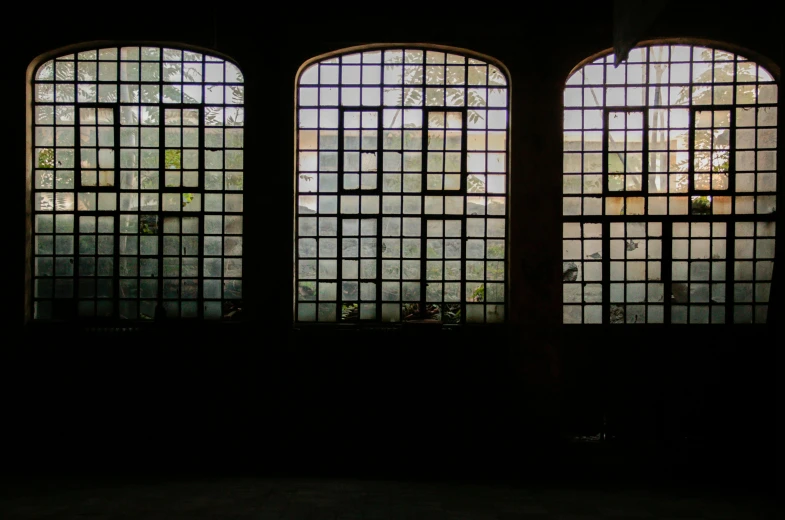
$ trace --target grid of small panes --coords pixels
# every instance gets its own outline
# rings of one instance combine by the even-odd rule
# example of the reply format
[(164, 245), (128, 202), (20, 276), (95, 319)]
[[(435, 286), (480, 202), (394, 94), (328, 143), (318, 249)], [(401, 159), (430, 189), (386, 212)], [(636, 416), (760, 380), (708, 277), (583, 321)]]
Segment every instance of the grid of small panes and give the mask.
[(569, 77), (564, 90), (563, 217), (563, 323), (766, 323), (773, 268), (777, 179), (777, 108), (778, 86), (774, 78), (763, 66), (733, 53), (701, 46), (663, 44), (634, 48), (624, 62), (616, 67), (613, 54), (601, 57), (579, 68)]
[(220, 319), (238, 315), (242, 308), (243, 159), (244, 79), (238, 67), (225, 59), (188, 50), (150, 46), (124, 46), (86, 50), (54, 58), (39, 65), (32, 80), (32, 220), (32, 270), (33, 318), (38, 320), (93, 319), (147, 320), (157, 317)]
[(441, 49), (385, 48), (336, 55), (307, 64), (297, 80), (297, 197), (295, 258), (295, 315), (298, 322), (366, 322), (435, 321), (447, 324), (504, 322), (506, 303), (506, 260), (509, 123), (507, 79), (499, 67), (482, 60)]

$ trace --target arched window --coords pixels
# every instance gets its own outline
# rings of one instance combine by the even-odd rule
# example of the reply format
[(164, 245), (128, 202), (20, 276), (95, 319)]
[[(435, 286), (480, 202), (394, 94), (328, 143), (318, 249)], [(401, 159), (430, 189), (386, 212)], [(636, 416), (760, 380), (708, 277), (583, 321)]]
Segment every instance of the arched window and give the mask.
[(615, 67), (613, 54), (589, 60), (571, 74), (564, 89), (563, 262), (563, 323), (663, 323), (668, 324), (765, 323), (773, 269), (777, 178), (777, 82), (768, 70), (745, 56), (707, 46), (663, 43), (635, 47), (625, 62)]
[(447, 324), (503, 322), (505, 318), (506, 286), (507, 195), (509, 183), (509, 91), (507, 73), (489, 59), (461, 50), (429, 46), (424, 48), (374, 47), (345, 50), (304, 63), (297, 78), (297, 129), (295, 281), (295, 318), (297, 322), (390, 322), (426, 320)]
[(146, 320), (164, 312), (167, 318), (221, 319), (238, 311), (242, 299), (243, 163), (244, 86), (240, 69), (227, 59), (196, 50), (133, 44), (74, 49), (43, 57), (30, 67), (28, 187), (31, 207), (30, 308), (34, 320), (94, 319)]

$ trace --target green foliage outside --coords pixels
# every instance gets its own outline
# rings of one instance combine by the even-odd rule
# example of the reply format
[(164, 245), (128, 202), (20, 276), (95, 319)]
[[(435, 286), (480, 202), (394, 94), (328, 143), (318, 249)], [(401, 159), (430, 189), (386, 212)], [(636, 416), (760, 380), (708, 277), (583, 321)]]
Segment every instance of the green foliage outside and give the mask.
[[(714, 111), (712, 105), (730, 105), (734, 103), (743, 110), (756, 101), (756, 66), (754, 62), (738, 62), (730, 60), (726, 62), (717, 61), (694, 79), (695, 87), (687, 85), (681, 88), (675, 98), (671, 100), (671, 105), (687, 107), (691, 98), (693, 105), (706, 107), (705, 111)], [(712, 131), (700, 131), (692, 126), (689, 131), (694, 137), (694, 148), (697, 153), (703, 151), (707, 153), (691, 154), (693, 162), (688, 158), (682, 160), (668, 170), (672, 173), (684, 172), (684, 176), (676, 177), (671, 189), (686, 193), (689, 180), (689, 172), (702, 172), (718, 174), (729, 172), (730, 128), (730, 124)], [(623, 158), (620, 153), (610, 153), (608, 159), (609, 182), (613, 189), (625, 190), (625, 181), (632, 184), (626, 188), (635, 191), (641, 189), (639, 178), (630, 176), (630, 172), (640, 172), (642, 165), (637, 156)], [(711, 196), (693, 197), (692, 214), (711, 214)], [(666, 63), (654, 62), (651, 68), (655, 77), (649, 79), (652, 85), (663, 85), (663, 77), (668, 68)], [(715, 188), (727, 185), (727, 178), (714, 176), (710, 181)], [(687, 151), (689, 135), (682, 135), (678, 149)], [(713, 50), (706, 49), (702, 53), (701, 59), (711, 63)], [(715, 89), (713, 84), (727, 82), (731, 84), (726, 88)], [(664, 87), (655, 87), (654, 96), (660, 96)], [(663, 48), (654, 46), (651, 52), (663, 52)], [(625, 172), (629, 175), (615, 174), (611, 172)], [(714, 120), (715, 127), (724, 125)], [(662, 103), (655, 100), (653, 106), (658, 106)], [(654, 139), (666, 139), (664, 134)], [(599, 100), (591, 90), (599, 107)], [(652, 117), (657, 118), (657, 114), (653, 113)]]
[[(111, 83), (112, 78), (99, 78), (98, 63), (94, 61), (99, 53), (95, 50), (81, 52), (79, 61), (48, 61), (37, 71), (37, 78), (50, 82), (54, 80), (67, 86), (57, 90), (57, 103), (53, 103), (55, 91), (53, 83), (38, 83), (36, 92), (41, 101), (52, 103), (34, 111), (37, 123), (46, 128), (56, 124), (72, 124), (79, 122), (80, 107), (77, 103), (116, 103), (122, 99), (124, 104), (120, 105), (119, 120), (112, 119), (102, 120), (102, 124), (124, 124), (129, 132), (121, 136), (121, 146), (129, 150), (141, 144), (143, 151), (141, 157), (131, 154), (121, 158), (121, 168), (140, 171), (127, 179), (134, 185), (138, 176), (139, 188), (143, 190), (158, 190), (163, 179), (159, 179), (158, 162), (161, 152), (165, 170), (180, 170), (184, 167), (192, 172), (198, 167), (184, 163), (181, 149), (155, 150), (157, 129), (163, 122), (165, 106), (158, 106), (162, 102), (191, 104), (198, 107), (202, 100), (191, 97), (179, 84), (181, 79), (193, 85), (202, 83), (200, 67), (191, 68), (176, 61), (181, 51), (155, 48), (141, 47), (141, 62), (122, 62), (119, 77), (125, 72), (137, 75), (137, 81), (132, 83), (119, 82)], [(226, 134), (226, 164), (226, 168), (239, 170), (221, 175), (221, 188), (229, 190), (242, 190), (243, 184), (242, 164), (244, 87), (240, 85), (225, 85), (228, 97), (235, 106), (217, 110), (207, 110), (205, 124), (220, 126), (219, 131)], [(54, 186), (55, 164), (65, 169), (56, 172), (58, 189), (74, 189), (74, 172), (65, 170), (74, 168), (73, 151), (69, 154), (69, 148), (61, 148), (57, 152), (52, 148), (36, 148), (33, 167), (44, 172), (37, 172), (36, 184), (50, 189)], [(155, 235), (159, 233), (157, 215), (139, 214), (138, 231), (140, 235)], [(222, 316), (230, 318), (241, 313), (242, 300), (223, 302)], [(194, 200), (194, 193), (183, 193), (182, 199), (183, 208)], [(243, 79), (239, 69), (234, 68), (236, 78), (227, 77), (228, 81), (235, 80), (242, 84)], [(152, 319), (151, 314), (140, 308), (138, 315), (143, 319)], [(133, 127), (142, 124), (141, 141)], [(230, 287), (224, 296), (239, 298), (239, 292), (232, 296)], [(190, 143), (188, 147), (194, 148), (205, 143)], [(58, 132), (58, 144), (65, 146)], [(99, 120), (108, 116), (99, 112)], [(131, 235), (125, 234), (120, 239), (128, 239)], [(172, 82), (160, 85), (163, 76), (164, 81)], [(70, 84), (75, 86), (70, 90), (66, 87)], [(224, 125), (237, 128), (224, 129)]]
[(37, 168), (42, 169), (49, 169), (54, 168), (55, 154), (54, 149), (49, 148), (39, 150)]

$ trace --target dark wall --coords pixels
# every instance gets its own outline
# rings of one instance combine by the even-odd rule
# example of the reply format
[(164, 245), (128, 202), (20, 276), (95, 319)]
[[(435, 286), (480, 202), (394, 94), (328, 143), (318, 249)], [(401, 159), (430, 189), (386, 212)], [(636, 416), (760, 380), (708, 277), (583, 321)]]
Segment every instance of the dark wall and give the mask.
[[(391, 12), (375, 18), (294, 23), (289, 18), (227, 15), (73, 15), (45, 16), (26, 6), (16, 21), (24, 32), (4, 32), (3, 127), (6, 147), (4, 219), (9, 249), (4, 266), (14, 274), (5, 285), (2, 406), (12, 441), (5, 445), (18, 468), (70, 468), (203, 467), (205, 463), (267, 468), (411, 467), (473, 461), (480, 467), (502, 459), (520, 471), (565, 451), (542, 451), (566, 435), (594, 435), (601, 431), (619, 441), (720, 444), (738, 460), (772, 447), (775, 429), (777, 351), (772, 326), (749, 328), (561, 328), (561, 159), (562, 86), (569, 72), (584, 59), (614, 46), (613, 2), (587, 2), (546, 7), (514, 21), (481, 16), (441, 23), (425, 17), (390, 22)], [(75, 328), (44, 332), (23, 326), (25, 93), (26, 67), (41, 53), (70, 44), (102, 40), (175, 42), (214, 49), (237, 60), (246, 77), (246, 236), (267, 246), (245, 248), (245, 320), (216, 327), (104, 335)], [(455, 332), (408, 329), (379, 331), (295, 330), (292, 326), (292, 256), (294, 80), (299, 66), (312, 56), (350, 46), (377, 42), (434, 43), (470, 49), (503, 61), (511, 74), (510, 321), (506, 327)], [(783, 64), (782, 24), (776, 16), (739, 10), (704, 11), (703, 3), (673, 3), (653, 18), (641, 40), (659, 37), (695, 37), (737, 44), (775, 69)], [(775, 275), (774, 299), (781, 295), (782, 276)]]

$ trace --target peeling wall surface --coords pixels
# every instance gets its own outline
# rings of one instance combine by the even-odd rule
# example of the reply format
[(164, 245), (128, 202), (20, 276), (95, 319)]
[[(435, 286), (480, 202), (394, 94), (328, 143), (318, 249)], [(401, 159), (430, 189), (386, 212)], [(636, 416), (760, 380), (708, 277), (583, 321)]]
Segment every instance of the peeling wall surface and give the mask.
[[(548, 8), (517, 21), (460, 19), (447, 21), (359, 19), (304, 21), (241, 15), (130, 14), (110, 20), (96, 14), (43, 13), (22, 6), (15, 22), (29, 26), (32, 35), (19, 40), (6, 31), (3, 66), (5, 203), (2, 207), (7, 232), (3, 364), (1, 400), (8, 430), (19, 449), (12, 456), (14, 467), (62, 467), (73, 462), (121, 467), (192, 464), (196, 457), (216, 464), (305, 468), (312, 464), (417, 467), (426, 456), (445, 465), (484, 465), (501, 457), (523, 472), (526, 458), (547, 464), (564, 439), (581, 437), (637, 443), (722, 445), (730, 468), (771, 452), (776, 432), (777, 333), (784, 319), (781, 301), (783, 279), (774, 263), (766, 324), (563, 324), (564, 286), (580, 283), (579, 261), (563, 259), (564, 90), (570, 73), (615, 46), (614, 2), (593, 2)], [(52, 51), (90, 42), (96, 47), (127, 44), (189, 47), (230, 59), (242, 71), (244, 91), (244, 183), (242, 271), (242, 309), (212, 322), (174, 320), (110, 326), (70, 319), (48, 323), (31, 322), (31, 233), (27, 143), (27, 67)], [(507, 69), (509, 91), (506, 288), (504, 322), (450, 327), (417, 322), (358, 327), (332, 323), (295, 324), (296, 105), (295, 87), (300, 67), (309, 60), (338, 50), (373, 44), (440, 45), (488, 56)], [(646, 42), (661, 38), (703, 45), (713, 42), (765, 65), (777, 82), (783, 62), (782, 22), (771, 12), (670, 4), (646, 26), (626, 30), (627, 41)], [(647, 238), (633, 237), (625, 247), (632, 252)], [(783, 258), (780, 240), (771, 258)], [(783, 230), (782, 211), (772, 219)], [(782, 195), (782, 179), (778, 171), (777, 195)], [(580, 297), (593, 298), (590, 286)], [(782, 130), (781, 115), (773, 127)]]

